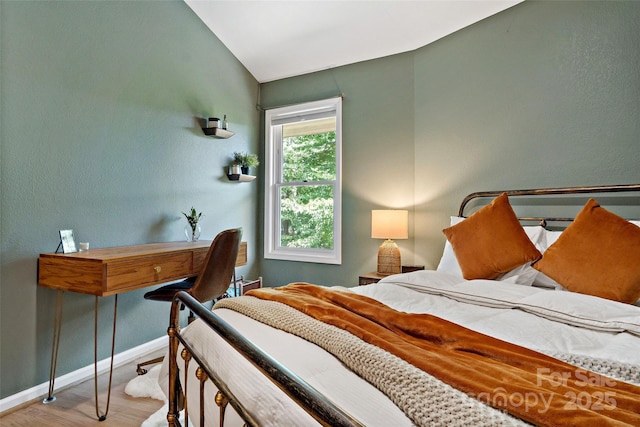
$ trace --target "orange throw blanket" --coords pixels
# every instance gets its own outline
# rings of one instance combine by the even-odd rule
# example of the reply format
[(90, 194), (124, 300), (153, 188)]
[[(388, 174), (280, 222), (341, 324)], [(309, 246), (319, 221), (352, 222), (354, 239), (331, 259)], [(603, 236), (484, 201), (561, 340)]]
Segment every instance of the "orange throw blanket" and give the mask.
[(299, 283), (279, 288), (265, 288), (249, 291), (247, 295), (286, 304), (316, 319), (348, 331), (364, 341), (380, 347), (446, 383), (488, 404), (533, 424), (547, 426), (577, 425), (594, 426), (640, 426), (640, 387), (585, 370), (545, 355), (471, 330), (432, 315), (399, 312), (373, 299), (352, 293), (336, 291), (314, 285)]

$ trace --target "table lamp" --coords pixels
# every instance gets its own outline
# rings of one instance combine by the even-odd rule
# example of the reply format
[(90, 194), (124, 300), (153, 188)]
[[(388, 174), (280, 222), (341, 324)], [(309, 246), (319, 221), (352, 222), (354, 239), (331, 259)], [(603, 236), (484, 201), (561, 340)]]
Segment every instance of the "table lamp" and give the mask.
[(387, 239), (380, 246), (378, 251), (377, 274), (385, 276), (393, 274), (397, 274), (401, 272), (401, 258), (400, 251), (396, 243), (392, 239), (408, 239), (408, 210), (372, 210), (371, 238)]

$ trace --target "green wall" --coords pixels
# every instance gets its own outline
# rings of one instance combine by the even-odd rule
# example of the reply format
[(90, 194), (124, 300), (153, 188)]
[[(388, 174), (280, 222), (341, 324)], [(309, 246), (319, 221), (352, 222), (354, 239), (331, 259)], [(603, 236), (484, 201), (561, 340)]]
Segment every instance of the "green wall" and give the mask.
[[(193, 206), (204, 212), (202, 238), (212, 239), (219, 230), (239, 226), (243, 227), (251, 265), (238, 270), (242, 274), (257, 276), (255, 257), (259, 181), (241, 184), (228, 182), (224, 172), (234, 150), (258, 150), (259, 113), (255, 107), (258, 83), (182, 1), (143, 2), (1, 2), (1, 113), (1, 233), (0, 398), (48, 381), (55, 292), (36, 286), (38, 253), (56, 250), (59, 229), (73, 228), (77, 241), (89, 241), (92, 248), (184, 239), (183, 228), (187, 221), (180, 214)], [(116, 353), (167, 334), (169, 304), (145, 301), (142, 290), (119, 295)], [(93, 297), (66, 293), (58, 376), (91, 364), (93, 359)], [(227, 114), (234, 137), (225, 141), (204, 136), (198, 127), (196, 117)], [(113, 297), (100, 299), (100, 360), (108, 356)]]
[(415, 105), (416, 162), (422, 166), (416, 169), (416, 253), (421, 255), (418, 261), (436, 267), (445, 241), (440, 230), (449, 225), (449, 215), (457, 213), (457, 207), (464, 196), (472, 192), (486, 190), (635, 183), (640, 182), (640, 2), (635, 1), (527, 1), (417, 51), (415, 57)]
[[(375, 270), (375, 258), (381, 241), (371, 239), (370, 210), (377, 208), (411, 209), (413, 202), (414, 184), (413, 59), (410, 53), (338, 68), (331, 70), (263, 84), (261, 88), (261, 104), (264, 108), (333, 97), (343, 94), (343, 182), (342, 265), (317, 264), (274, 260), (262, 260), (261, 273), (270, 285), (281, 285), (295, 281), (307, 281), (318, 284), (351, 286), (357, 284), (358, 274)], [(405, 256), (410, 246), (410, 240), (397, 241)]]
[(640, 1), (537, 2), (529, 0), (415, 51), (377, 60), (282, 80), (262, 85), (261, 104), (268, 106), (326, 97), (344, 91), (344, 156), (343, 265), (327, 267), (280, 261), (262, 261), (261, 274), (280, 285), (297, 279), (322, 284), (356, 284), (357, 274), (375, 270), (378, 242), (369, 237), (370, 210), (385, 207), (410, 209), (410, 240), (399, 241), (404, 263), (424, 264), (428, 268), (436, 268), (445, 240), (440, 230), (448, 225), (464, 196), (474, 191), (640, 182), (640, 38)]

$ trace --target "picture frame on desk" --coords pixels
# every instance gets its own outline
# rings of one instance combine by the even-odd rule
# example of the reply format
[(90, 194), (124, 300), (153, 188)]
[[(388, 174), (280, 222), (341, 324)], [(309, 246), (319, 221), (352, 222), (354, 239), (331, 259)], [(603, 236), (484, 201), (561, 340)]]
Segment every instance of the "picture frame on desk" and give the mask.
[(73, 231), (71, 228), (66, 230), (59, 230), (60, 239), (60, 243), (56, 252), (58, 252), (62, 247), (62, 250), (65, 254), (78, 252), (74, 238)]

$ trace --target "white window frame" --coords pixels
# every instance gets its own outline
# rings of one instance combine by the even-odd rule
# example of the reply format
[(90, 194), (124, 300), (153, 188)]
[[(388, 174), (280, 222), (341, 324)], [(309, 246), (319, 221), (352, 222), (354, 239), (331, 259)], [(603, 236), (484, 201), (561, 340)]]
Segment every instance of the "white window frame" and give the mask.
[[(333, 264), (341, 264), (342, 235), (341, 231), (342, 205), (342, 97), (328, 99), (265, 110), (265, 204), (264, 227), (264, 258), (272, 259)], [(334, 202), (333, 209), (333, 228), (334, 244), (332, 250), (324, 249), (296, 248), (279, 246), (281, 229), (280, 202), (279, 190), (282, 184), (281, 180), (282, 174), (282, 124), (298, 122), (307, 119), (331, 116), (335, 111), (336, 125), (336, 172), (335, 181), (322, 181), (298, 183), (298, 185), (333, 185)]]

